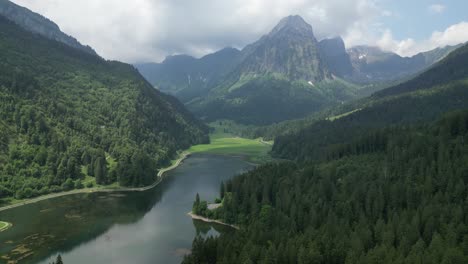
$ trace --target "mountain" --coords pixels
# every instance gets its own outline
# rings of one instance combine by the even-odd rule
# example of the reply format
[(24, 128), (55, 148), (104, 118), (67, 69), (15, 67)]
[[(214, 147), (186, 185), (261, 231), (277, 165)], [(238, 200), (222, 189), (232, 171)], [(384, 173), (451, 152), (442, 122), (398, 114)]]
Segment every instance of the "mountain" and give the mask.
[(237, 71), (240, 73), (240, 77), (247, 75), (263, 75), (276, 74), (291, 80), (306, 80), (314, 83), (322, 81), (331, 77), (320, 56), (320, 52), (317, 41), (313, 33), (312, 27), (308, 24), (299, 16), (290, 16), (282, 19), (272, 31), (253, 44), (246, 46), (242, 51), (243, 60), (238, 67)]
[(345, 78), (351, 77), (353, 74), (353, 68), (350, 57), (345, 48), (344, 40), (340, 37), (335, 38), (320, 40), (319, 44), (320, 52), (324, 61), (332, 73), (338, 76)]
[(207, 209), (207, 201), (197, 195), (192, 210), (196, 214), (237, 226), (239, 230), (232, 233), (224, 233), (215, 238), (198, 236), (193, 242), (191, 253), (184, 258), (183, 264), (208, 263), (398, 263), (468, 263), (468, 225), (467, 218), (468, 176), (468, 66), (467, 62), (468, 44), (458, 49), (414, 79), (353, 103), (354, 110), (321, 120), (294, 134), (276, 138), (272, 152), (283, 161), (263, 165), (221, 184), (219, 196), (221, 201), (216, 209)]
[(0, 194), (0, 198), (10, 197), (27, 198), (48, 193), (83, 187), (83, 183), (111, 184), (117, 182), (122, 186), (139, 186), (151, 184), (155, 180), (158, 168), (171, 162), (178, 151), (195, 144), (208, 141), (207, 128), (190, 114), (179, 101), (156, 90), (130, 65), (114, 61), (108, 61), (87, 52), (27, 31), (0, 15)]
[[(444, 58), (442, 61), (438, 62), (432, 67), (418, 76), (411, 80), (393, 87), (378, 92), (373, 96), (378, 97), (382, 97), (394, 95), (420, 90), (429, 89), (435, 86), (446, 85), (449, 83), (457, 81), (462, 81), (468, 77), (468, 67), (465, 65), (468, 60), (468, 44), (457, 49)], [(427, 53), (425, 54), (421, 54), (421, 56), (425, 55), (428, 60), (434, 60), (434, 56), (431, 56), (432, 53)], [(442, 48), (438, 52), (444, 53)]]
[(156, 87), (162, 91), (175, 95), (196, 115), (208, 122), (220, 119), (230, 119), (239, 123), (253, 125), (267, 125), (291, 119), (302, 118), (314, 113), (372, 93), (388, 86), (388, 83), (396, 83), (403, 79), (408, 78), (426, 69), (451, 52), (455, 47), (447, 47), (416, 55), (410, 58), (405, 58), (389, 52), (384, 52), (377, 48), (361, 46), (346, 50), (344, 42), (340, 37), (318, 41), (314, 35), (312, 27), (299, 16), (290, 16), (282, 19), (270, 32), (240, 51), (230, 48), (211, 54), (199, 59), (184, 55), (171, 56), (159, 64), (141, 64), (136, 66), (142, 74)]
[[(380, 263), (384, 264), (403, 263), (468, 263), (468, 253), (465, 248), (468, 242), (467, 204), (468, 140), (468, 111), (460, 111), (425, 124), (387, 127), (377, 131), (369, 131), (356, 138), (349, 137), (343, 144), (326, 146), (322, 153), (322, 159), (307, 163), (280, 162), (267, 164), (233, 178), (221, 184), (219, 196), (222, 201), (216, 209), (209, 210), (203, 196), (195, 199), (193, 211), (200, 215), (240, 227), (237, 232), (221, 233), (218, 237), (206, 236), (197, 236), (193, 242), (190, 254), (184, 257), (183, 264), (210, 263), (321, 263)], [(308, 141), (292, 142), (307, 147)]]
[(53, 22), (39, 14), (33, 12), (26, 8), (17, 5), (7, 0), (0, 0), (0, 14), (6, 18), (12, 21), (23, 28), (33, 33), (38, 34), (47, 38), (61, 42), (67, 45), (81, 50), (94, 55), (97, 55), (95, 51), (89, 46), (85, 46), (80, 43), (74, 38), (62, 32), (58, 26)]
[(299, 16), (290, 16), (283, 19), (266, 35), (262, 37), (256, 42), (245, 47), (241, 52), (235, 65), (218, 83), (207, 89), (205, 94), (191, 93), (194, 97), (186, 103), (187, 107), (198, 116), (209, 122), (218, 119), (230, 119), (243, 124), (270, 124), (284, 120), (302, 117), (331, 105), (337, 104), (354, 97), (358, 87), (333, 76), (320, 55), (319, 45), (313, 34), (312, 27)]
[(146, 79), (161, 91), (177, 96), (181, 101), (185, 102), (190, 100), (207, 92), (213, 86), (220, 82), (225, 75), (232, 70), (234, 66), (237, 62), (240, 56), (240, 51), (233, 48), (226, 48), (215, 53), (207, 55), (199, 59), (196, 59), (190, 56), (184, 55), (169, 56), (161, 64), (154, 63), (139, 64), (135, 65), (141, 73)]
[(324, 120), (317, 121), (308, 127), (298, 132), (288, 135), (277, 137), (272, 151), (277, 156), (290, 159), (305, 160), (316, 159), (320, 156), (323, 157), (323, 148), (335, 144), (341, 144), (352, 138), (357, 138), (362, 134), (372, 130), (392, 125), (409, 124), (433, 121), (444, 113), (468, 108), (468, 66), (466, 62), (468, 58), (468, 44), (459, 48), (425, 72), (413, 79), (401, 84), (383, 90), (369, 97), (348, 105), (346, 110), (338, 116)]
[(460, 44), (456, 46), (449, 46), (442, 48), (438, 48), (428, 52), (420, 53), (411, 57), (403, 57), (391, 52), (386, 52), (377, 47), (361, 46), (354, 47), (348, 50), (349, 57), (353, 66), (353, 75), (347, 78), (352, 81), (365, 83), (372, 82), (392, 81), (409, 77), (426, 69), (438, 61), (446, 56), (452, 51), (461, 46)]

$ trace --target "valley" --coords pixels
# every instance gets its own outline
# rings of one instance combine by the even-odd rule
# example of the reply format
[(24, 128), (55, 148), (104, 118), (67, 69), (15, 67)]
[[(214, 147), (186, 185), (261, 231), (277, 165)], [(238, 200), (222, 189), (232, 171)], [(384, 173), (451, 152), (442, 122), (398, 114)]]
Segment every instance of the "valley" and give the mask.
[[(181, 165), (185, 159), (194, 154), (207, 154), (236, 157), (253, 164), (260, 164), (272, 161), (272, 157), (268, 154), (271, 150), (272, 142), (259, 139), (253, 139), (241, 138), (228, 133), (219, 132), (220, 128), (213, 128), (214, 132), (210, 136), (210, 144), (205, 144), (195, 145), (186, 150), (182, 151), (177, 158), (171, 161), (169, 166), (159, 169), (155, 182), (147, 186), (137, 187), (125, 187), (118, 184), (104, 185), (97, 185), (92, 177), (93, 187), (85, 187), (75, 190), (60, 192), (52, 194), (42, 195), (36, 198), (25, 199), (3, 198), (0, 202), (0, 212), (6, 210), (55, 198), (83, 193), (101, 193), (124, 192), (144, 192), (152, 189), (158, 186), (165, 176), (165, 174)], [(86, 185), (86, 179), (82, 182)]]
[[(112, 2), (41, 1), (0, 0), (0, 264), (149, 263), (216, 264), (414, 264), (468, 264), (468, 52), (467, 17), (454, 12), (455, 3), (406, 6), (378, 1), (307, 1), (243, 2), (203, 1), (197, 4), (162, 1)], [(458, 23), (447, 26), (449, 14)]]
[(193, 154), (178, 167), (168, 172), (161, 183), (155, 188), (140, 192), (84, 193), (50, 199), (0, 212), (2, 220), (13, 222), (15, 227), (0, 233), (0, 248), (1, 262), (24, 259), (18, 263), (51, 263), (59, 252), (66, 263), (108, 263), (128, 263), (129, 261), (148, 262), (155, 259), (165, 263), (180, 263), (184, 255), (189, 252), (192, 241), (197, 234), (208, 236), (231, 231), (220, 225), (203, 223), (192, 219), (186, 214), (191, 210), (193, 198), (197, 192), (204, 197), (214, 199), (217, 193), (219, 184), (236, 174), (249, 170), (253, 167), (238, 158), (205, 154)]

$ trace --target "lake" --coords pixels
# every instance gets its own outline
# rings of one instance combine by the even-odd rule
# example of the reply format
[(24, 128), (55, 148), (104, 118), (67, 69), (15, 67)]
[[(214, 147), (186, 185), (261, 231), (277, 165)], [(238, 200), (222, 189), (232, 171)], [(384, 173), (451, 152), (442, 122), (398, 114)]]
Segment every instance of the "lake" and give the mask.
[(204, 223), (191, 219), (187, 214), (191, 209), (196, 193), (200, 194), (201, 198), (211, 201), (219, 195), (220, 183), (236, 175), (249, 170), (253, 166), (237, 158), (224, 156), (197, 154), (189, 157), (177, 168), (165, 174), (165, 179), (160, 185), (146, 192), (87, 193), (60, 197), (0, 212), (0, 220), (14, 223), (12, 228), (0, 234), (0, 262), (5, 263), (9, 260), (15, 260), (21, 263), (35, 263), (48, 264), (54, 260), (57, 254), (61, 254), (65, 264), (100, 263), (160, 263), (165, 264), (180, 263), (191, 247), (191, 243), (196, 235), (216, 235), (220, 232), (236, 232), (227, 227)]

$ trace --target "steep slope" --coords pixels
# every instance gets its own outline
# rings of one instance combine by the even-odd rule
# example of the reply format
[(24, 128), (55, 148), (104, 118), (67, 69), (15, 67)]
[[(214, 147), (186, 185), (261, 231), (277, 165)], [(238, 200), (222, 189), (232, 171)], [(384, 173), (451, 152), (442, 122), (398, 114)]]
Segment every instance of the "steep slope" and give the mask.
[(353, 75), (349, 77), (350, 80), (364, 83), (373, 82), (392, 81), (411, 76), (426, 69), (446, 56), (461, 45), (449, 46), (442, 48), (438, 48), (431, 51), (420, 53), (411, 57), (403, 57), (391, 52), (386, 52), (376, 47), (362, 46), (353, 47), (347, 51), (349, 55), (353, 66)]
[(244, 59), (237, 69), (241, 77), (245, 75), (262, 75), (277, 74), (285, 77), (290, 80), (306, 80), (314, 83), (322, 81), (330, 77), (329, 71), (325, 66), (320, 56), (320, 51), (311, 26), (304, 21), (300, 16), (290, 16), (283, 19), (274, 27), (272, 31), (253, 44), (246, 46), (242, 51), (242, 55)]
[(238, 61), (240, 57), (240, 51), (233, 48), (226, 48), (215, 53), (207, 55), (199, 59), (184, 55), (171, 56), (166, 58), (162, 63), (153, 63), (139, 64), (135, 65), (140, 72), (149, 82), (162, 91), (172, 94), (178, 97), (181, 101), (186, 102), (196, 97), (201, 96), (209, 91), (209, 89), (221, 82), (227, 73), (231, 71)]
[(381, 97), (399, 94), (424, 89), (429, 89), (434, 86), (439, 85), (447, 84), (447, 83), (465, 79), (468, 77), (468, 68), (466, 64), (468, 60), (468, 45), (465, 45), (449, 54), (445, 59), (439, 62), (428, 70), (415, 78), (409, 81), (388, 89), (383, 90), (375, 94), (375, 97)]
[(269, 33), (256, 42), (245, 47), (241, 53), (241, 59), (237, 66), (215, 87), (207, 94), (194, 99), (187, 103), (188, 108), (197, 115), (209, 121), (226, 118), (245, 124), (269, 124), (289, 119), (303, 117), (311, 113), (354, 97), (358, 87), (332, 76), (320, 53), (319, 45), (313, 34), (312, 27), (299, 16), (290, 16), (281, 20), (277, 26)]
[[(207, 210), (204, 202), (194, 202), (194, 210), (207, 217), (240, 226), (240, 231), (224, 233), (217, 237), (198, 236), (193, 243), (191, 254), (185, 257), (183, 264), (208, 263), (280, 263), (284, 264), (309, 263), (325, 264), (332, 263), (380, 263), (384, 264), (405, 263), (467, 263), (468, 225), (467, 221), (468, 213), (466, 201), (468, 181), (468, 111), (447, 115), (438, 121), (423, 125), (398, 126), (365, 133), (357, 140), (350, 138), (344, 144), (337, 146), (331, 145), (322, 154), (326, 159), (307, 164), (297, 164), (290, 162), (268, 164), (236, 177), (222, 185), (220, 195), (222, 205), (214, 210)], [(306, 145), (307, 141), (300, 143)]]
[(157, 168), (169, 162), (175, 156), (176, 151), (208, 140), (206, 127), (193, 118), (175, 98), (160, 93), (145, 81), (132, 66), (117, 62), (106, 61), (96, 56), (29, 32), (0, 16), (0, 145), (0, 198), (13, 196), (23, 198), (82, 186), (82, 182), (92, 179), (101, 184), (117, 182), (124, 186), (139, 186), (151, 183), (156, 177)]
[(335, 38), (320, 40), (319, 44), (320, 52), (324, 61), (332, 73), (338, 76), (345, 78), (350, 77), (353, 73), (353, 67), (351, 63), (351, 60), (345, 48), (344, 40), (340, 37)]
[(354, 104), (355, 110), (320, 121), (295, 134), (276, 138), (272, 152), (280, 157), (297, 161), (266, 164), (221, 184), (220, 195), (222, 202), (218, 208), (209, 211), (204, 200), (195, 199), (193, 211), (199, 215), (239, 226), (239, 231), (217, 237), (197, 237), (193, 243), (191, 254), (185, 257), (183, 263), (363, 263), (464, 263), (468, 261), (467, 211), (468, 183), (468, 67), (466, 57), (468, 45), (455, 51), (435, 66), (412, 81), (386, 90)]
[(23, 28), (33, 33), (35, 33), (50, 39), (58, 41), (70, 46), (81, 50), (91, 54), (96, 55), (96, 53), (90, 46), (85, 46), (80, 43), (74, 38), (62, 32), (58, 26), (53, 22), (46, 18), (23, 7), (17, 5), (7, 0), (0, 0), (0, 14), (12, 21)]
[(319, 121), (299, 132), (291, 135), (278, 137), (273, 148), (275, 155), (290, 159), (305, 160), (324, 158), (322, 149), (333, 144), (340, 144), (371, 130), (395, 124), (406, 124), (431, 121), (445, 112), (468, 108), (468, 67), (466, 63), (468, 46), (463, 46), (452, 53), (427, 71), (416, 78), (400, 85), (383, 90), (373, 96), (350, 105), (352, 111), (333, 119)]
[[(456, 47), (448, 47), (419, 54), (410, 58), (404, 58), (389, 52), (384, 52), (377, 48), (363, 46), (352, 48), (347, 51), (342, 38), (325, 39), (319, 42), (315, 38), (312, 27), (299, 16), (290, 16), (283, 19), (267, 34), (254, 43), (246, 46), (241, 52), (234, 50), (224, 50), (197, 60), (187, 56), (170, 57), (161, 64), (137, 66), (145, 77), (158, 88), (173, 94), (183, 101), (189, 109), (199, 117), (209, 122), (218, 119), (230, 119), (243, 124), (254, 125), (267, 125), (291, 119), (303, 118), (324, 109), (336, 106), (352, 99), (360, 98), (414, 75), (436, 63)], [(208, 57), (212, 57), (214, 63), (206, 63)]]

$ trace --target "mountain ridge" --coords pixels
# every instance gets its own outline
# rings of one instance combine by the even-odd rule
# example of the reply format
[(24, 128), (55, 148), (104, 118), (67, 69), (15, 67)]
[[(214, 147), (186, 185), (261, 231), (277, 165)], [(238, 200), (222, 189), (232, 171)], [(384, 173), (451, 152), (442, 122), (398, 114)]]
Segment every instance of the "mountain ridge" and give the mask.
[(26, 8), (18, 5), (8, 0), (2, 0), (0, 3), (0, 15), (2, 15), (9, 20), (29, 31), (40, 35), (50, 39), (55, 40), (93, 55), (97, 55), (97, 53), (89, 46), (81, 44), (77, 39), (61, 31), (58, 25), (49, 19)]
[[(403, 58), (394, 53), (384, 52), (379, 49), (370, 47), (360, 47), (347, 49), (342, 38), (338, 37), (318, 41), (314, 35), (312, 26), (299, 16), (289, 16), (284, 18), (266, 34), (239, 51), (235, 50), (227, 59), (221, 58), (219, 52), (207, 55), (216, 58), (217, 64), (211, 66), (211, 76), (209, 70), (202, 72), (203, 58), (199, 59), (184, 56), (168, 57), (162, 64), (136, 65), (145, 77), (156, 87), (177, 97), (195, 114), (206, 121), (228, 118), (244, 124), (259, 124), (264, 125), (289, 119), (302, 118), (312, 113), (375, 92), (386, 85), (411, 76), (425, 69), (448, 54), (454, 47), (439, 49), (410, 58)], [(185, 61), (174, 70), (168, 61), (179, 59)], [(288, 115), (277, 113), (276, 109), (288, 109)], [(362, 56), (366, 50), (366, 56)]]

